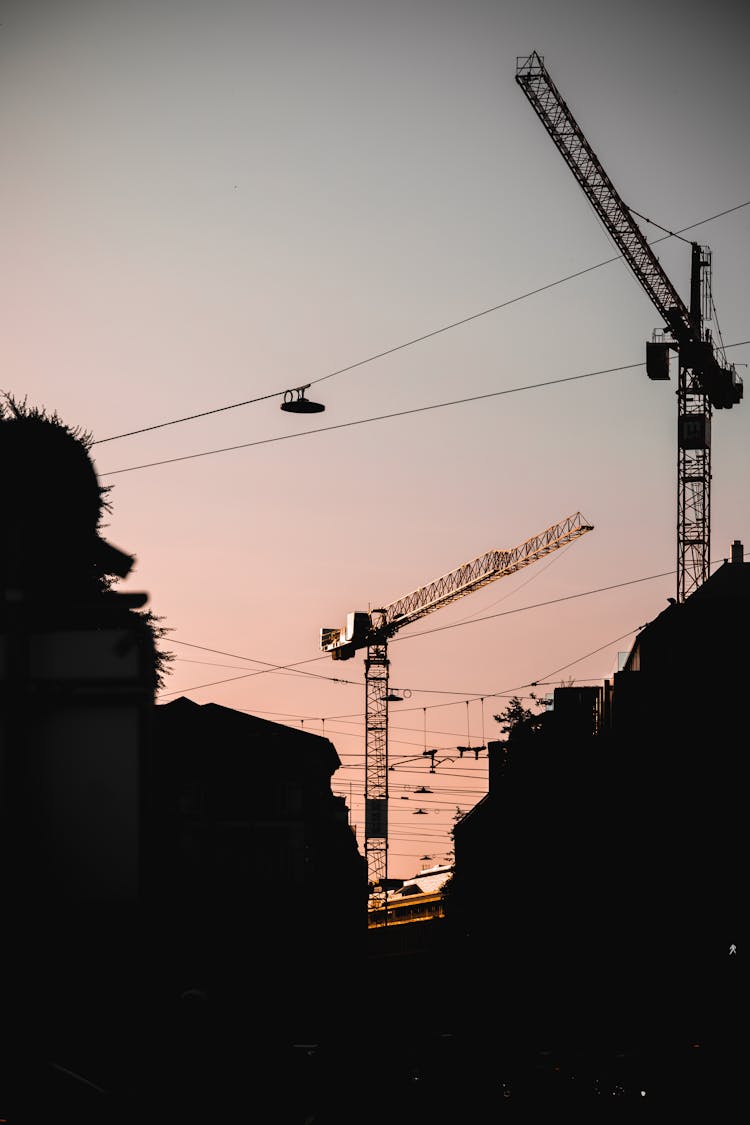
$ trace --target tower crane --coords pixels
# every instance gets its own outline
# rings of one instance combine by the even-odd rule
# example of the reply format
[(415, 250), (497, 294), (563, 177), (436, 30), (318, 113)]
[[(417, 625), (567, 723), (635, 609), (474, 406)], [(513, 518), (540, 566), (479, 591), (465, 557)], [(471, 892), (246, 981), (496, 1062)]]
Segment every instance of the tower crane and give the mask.
[(320, 648), (336, 660), (351, 659), (359, 649), (365, 648), (366, 726), (365, 784), (365, 849), (369, 883), (384, 886), (387, 877), (388, 823), (388, 730), (389, 674), (388, 641), (398, 630), (500, 578), (520, 570), (593, 530), (579, 511), (510, 550), (494, 549), (382, 608), (348, 613), (345, 628), (320, 628)]
[(661, 316), (665, 327), (654, 331), (652, 341), (646, 343), (646, 373), (653, 380), (669, 380), (669, 349), (678, 352), (677, 575), (677, 602), (682, 602), (709, 576), (710, 554), (711, 424), (712, 408), (728, 409), (742, 401), (744, 386), (733, 365), (728, 364), (717, 325), (718, 343), (704, 321), (714, 319), (711, 291), (711, 249), (692, 242), (690, 304), (685, 305), (654, 253), (627, 205), (623, 202), (546, 69), (543, 58), (534, 51), (527, 57), (517, 57), (516, 80), (621, 253)]

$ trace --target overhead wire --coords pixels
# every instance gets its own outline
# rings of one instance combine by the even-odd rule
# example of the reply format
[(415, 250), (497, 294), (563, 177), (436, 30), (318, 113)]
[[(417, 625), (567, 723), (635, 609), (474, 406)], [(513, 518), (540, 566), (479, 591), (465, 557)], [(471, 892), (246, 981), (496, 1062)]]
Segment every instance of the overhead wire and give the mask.
[[(535, 290), (492, 307), (418, 337), (389, 349), (383, 351), (358, 362), (330, 373), (312, 382), (319, 383), (338, 375), (355, 369), (375, 360), (386, 356), (447, 331), (460, 325), (465, 324), (528, 297), (598, 268), (618, 259), (622, 255), (617, 255), (616, 257), (593, 266)], [(539, 384), (518, 388), (512, 388), (500, 391), (446, 403), (435, 404), (368, 419), (364, 419), (329, 427), (325, 427), (307, 432), (312, 433), (323, 432), (348, 426), (368, 423), (425, 411), (503, 395), (550, 385), (560, 382), (568, 382), (576, 379), (587, 378), (595, 375), (630, 369), (636, 367), (643, 366), (643, 364), (632, 364), (625, 367), (610, 369), (606, 371), (594, 372)], [(226, 411), (279, 396), (284, 392), (280, 391), (221, 407), (150, 426), (136, 430), (102, 439), (92, 442), (93, 445), (100, 444), (139, 434), (173, 425)], [(150, 463), (146, 465), (134, 466), (120, 470), (115, 470), (103, 475), (114, 475), (142, 468), (155, 467), (159, 465), (201, 457), (266, 443), (270, 441), (284, 440), (296, 436), (304, 436), (301, 434), (294, 435), (284, 435), (277, 438), (230, 447), (224, 449), (189, 455), (164, 461)], [(636, 631), (631, 629), (629, 632), (579, 658), (553, 671), (546, 674), (543, 680), (535, 681), (527, 686), (535, 686), (552, 676), (597, 653)], [(286, 664), (285, 666), (272, 666), (220, 681), (216, 681), (212, 684), (199, 686), (213, 686), (233, 680), (261, 674), (267, 671), (275, 671), (280, 672), (290, 670), (295, 666)], [(679, 233), (668, 230), (644, 216), (638, 216), (666, 232), (665, 237), (682, 237)], [(435, 632), (469, 623), (469, 621), (463, 621), (431, 630), (427, 630), (411, 636), (425, 635), (424, 633)], [(469, 699), (465, 701), (467, 711), (466, 716), (469, 746), (471, 743), (471, 738), (469, 720)], [(711, 217), (713, 218), (735, 211), (749, 204), (742, 204)], [(493, 617), (505, 616), (505, 612), (480, 618), (479, 620), (486, 620)], [(482, 711), (482, 728), (484, 727), (484, 695), (481, 699)], [(617, 586), (601, 588), (590, 593), (618, 588)], [(319, 677), (314, 673), (299, 673), (310, 675), (316, 678), (333, 679), (332, 677)], [(325, 719), (320, 719), (321, 725), (325, 731)], [(717, 323), (717, 333), (721, 343), (721, 334)], [(583, 594), (569, 595), (569, 598), (584, 596)], [(438, 802), (424, 802), (430, 807)], [(161, 694), (166, 696), (177, 693), (167, 692)], [(426, 709), (423, 709), (425, 716), (425, 732), (426, 730)], [(196, 687), (182, 691), (198, 690)], [(482, 729), (482, 741), (484, 742), (484, 729)], [(634, 581), (647, 581), (647, 578)], [(551, 601), (540, 605), (552, 604)], [(692, 229), (686, 226), (683, 230)], [(558, 600), (568, 600), (568, 598), (563, 598)], [(524, 608), (538, 608), (536, 607), (522, 607)], [(662, 577), (662, 575), (649, 577)], [(706, 222), (711, 220), (702, 220)], [(701, 224), (692, 224), (696, 226)]]
[[(672, 570), (627, 581), (559, 597), (542, 602), (494, 613), (482, 618), (467, 619), (444, 626), (440, 626), (404, 636), (391, 637), (391, 643), (453, 628), (460, 627), (551, 605), (672, 575), (676, 572)], [(252, 660), (256, 663), (268, 664), (265, 668), (252, 670), (239, 676), (209, 682), (178, 690), (158, 693), (162, 697), (201, 689), (260, 675), (295, 669), (302, 664), (329, 659), (324, 655), (308, 658), (306, 660), (279, 665), (241, 656), (188, 642), (183, 642), (172, 639), (168, 643), (175, 643), (240, 659)], [(302, 673), (313, 677), (339, 683), (361, 686), (362, 681), (346, 680), (314, 673)], [(451, 692), (449, 694), (474, 695), (478, 698), (481, 693)], [(429, 691), (430, 689), (412, 688), (413, 691)], [(327, 716), (336, 720), (346, 716)], [(401, 708), (402, 712), (414, 708)]]
[[(99, 477), (107, 477), (216, 455), (334, 431), (431, 411), (527, 391), (549, 387), (602, 375), (624, 372), (645, 366), (645, 362), (639, 362), (531, 384), (440, 402), (350, 421), (295, 432), (228, 446), (125, 467), (121, 469), (99, 472)], [(725, 350), (750, 343), (746, 340), (725, 345)]]
[(120, 469), (101, 472), (99, 477), (106, 477), (220, 454), (343, 429), (456, 406), (522, 392), (590, 378), (601, 375), (617, 373), (645, 366), (644, 361), (531, 384), (484, 393), (478, 395), (405, 409), (384, 414), (314, 428), (233, 445), (130, 466)]
[(539, 680), (534, 681), (525, 686), (535, 687), (545, 683), (549, 683), (551, 677), (556, 675), (600, 652), (618, 642), (630, 636), (644, 628), (644, 624), (630, 630), (618, 637), (595, 649), (581, 657), (546, 674)]
[[(483, 696), (475, 695), (475, 699), (483, 698), (484, 700), (512, 697), (524, 689), (539, 686), (549, 681), (549, 677), (558, 673), (608, 648), (643, 628), (643, 624), (632, 628), (626, 632), (600, 646), (596, 649), (539, 678), (513, 687), (507, 687), (492, 693), (485, 692)], [(447, 703), (431, 704), (431, 709), (436, 710), (451, 706), (457, 706), (463, 700), (458, 700)], [(402, 714), (408, 712), (415, 711), (420, 708), (400, 708)], [(340, 721), (340, 717), (335, 717), (336, 721)], [(595, 677), (587, 677), (588, 680)]]
[[(373, 354), (363, 359), (306, 382), (305, 387), (316, 385), (334, 377), (350, 372), (370, 363), (483, 317), (593, 271), (620, 259), (621, 255), (610, 258), (475, 313)], [(286, 388), (249, 399), (210, 409), (92, 441), (91, 445), (102, 444), (213, 415), (282, 396), (288, 392)], [(749, 200), (684, 227), (675, 233), (631, 209), (636, 215), (665, 232), (664, 236), (649, 243), (653, 245), (670, 237), (680, 238), (682, 233), (730, 214), (750, 205)]]
[(540, 577), (556, 562), (560, 560), (574, 544), (568, 543), (559, 550), (554, 552), (547, 560), (545, 565), (535, 569), (520, 583), (512, 589), (482, 608), (466, 616), (460, 621), (467, 621), (475, 618), (484, 613), (495, 605), (499, 604), (514, 596), (523, 588)]
[(643, 215), (632, 207), (628, 207), (628, 210), (635, 215), (651, 225), (656, 227), (664, 232), (667, 236), (676, 238), (690, 245), (690, 240), (683, 238), (680, 233), (672, 231), (655, 221)]
[(184, 688), (179, 692), (158, 692), (159, 696), (166, 696), (218, 685), (240, 679), (250, 678), (256, 675), (285, 673), (289, 670), (293, 670), (294, 674), (325, 680), (332, 682), (359, 686), (361, 681), (349, 680), (339, 677), (333, 677), (322, 674), (299, 670), (300, 665), (323, 660), (326, 656), (318, 656), (295, 662), (279, 665), (205, 646), (179, 640), (175, 638), (168, 638), (166, 644), (178, 644), (188, 647), (221, 655), (225, 655), (235, 659), (245, 660), (266, 665), (260, 669), (254, 669), (239, 676), (227, 678), (223, 680), (200, 684), (190, 688)]
[(559, 597), (531, 605), (502, 611), (479, 618), (467, 619), (403, 636), (392, 637), (392, 642), (407, 640), (463, 626), (514, 614), (521, 611), (539, 608), (599, 593), (606, 592), (624, 587), (673, 575), (676, 570), (672, 570), (624, 582)]
[(90, 441), (90, 445), (98, 445), (145, 433), (224, 412), (282, 396), (286, 391), (274, 391), (254, 398), (170, 420), (103, 438)]

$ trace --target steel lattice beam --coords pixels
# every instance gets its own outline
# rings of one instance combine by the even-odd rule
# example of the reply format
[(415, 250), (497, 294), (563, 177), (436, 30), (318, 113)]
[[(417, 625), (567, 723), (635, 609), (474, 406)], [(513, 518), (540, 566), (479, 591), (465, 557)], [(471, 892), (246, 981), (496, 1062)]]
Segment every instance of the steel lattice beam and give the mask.
[(516, 80), (619, 249), (656, 307), (678, 339), (683, 335), (690, 339), (692, 332), (689, 310), (673, 286), (628, 208), (615, 188), (548, 73), (540, 56), (534, 51), (529, 57), (517, 60)]
[(388, 818), (388, 688), (389, 663), (387, 647), (385, 643), (368, 645), (365, 665), (366, 699), (365, 820), (365, 851), (369, 882), (373, 884), (387, 878)]
[(678, 459), (677, 468), (678, 490), (677, 541), (677, 601), (682, 602), (710, 576), (711, 408), (707, 396), (697, 388), (689, 370), (681, 366), (679, 375), (678, 396)]
[[(692, 243), (690, 308), (683, 302), (655, 256), (629, 208), (623, 202), (536, 52), (517, 60), (516, 80), (621, 253), (661, 316), (679, 351), (677, 502), (677, 602), (683, 602), (710, 574), (711, 407), (732, 408), (743, 396), (742, 382), (733, 367), (717, 360), (711, 332), (705, 329), (704, 320), (711, 308), (711, 257), (709, 249)], [(646, 370), (652, 378), (669, 378), (668, 363), (665, 375)], [(659, 344), (655, 347), (675, 347), (671, 344)]]
[(581, 513), (577, 512), (556, 524), (552, 525), (542, 533), (509, 550), (492, 550), (392, 603), (380, 612), (383, 616), (385, 634), (389, 635), (431, 612), (483, 587), (501, 577), (506, 576), (542, 558), (591, 530)]
[(510, 574), (542, 558), (592, 530), (579, 511), (510, 550), (493, 550), (383, 608), (350, 614), (348, 626), (343, 629), (321, 628), (321, 648), (332, 653), (333, 659), (350, 659), (358, 648), (366, 647), (365, 676), (366, 698), (365, 793), (365, 849), (369, 883), (387, 895), (388, 861), (388, 695), (389, 662), (387, 648), (388, 640), (397, 630), (442, 606), (449, 604), (494, 580)]

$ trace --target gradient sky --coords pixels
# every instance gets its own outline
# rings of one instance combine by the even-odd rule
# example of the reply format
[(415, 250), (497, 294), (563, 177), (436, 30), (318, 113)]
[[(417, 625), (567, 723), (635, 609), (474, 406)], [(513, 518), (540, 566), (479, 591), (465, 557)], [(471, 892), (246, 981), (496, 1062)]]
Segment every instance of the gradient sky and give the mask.
[[(639, 628), (662, 610), (676, 589), (676, 383), (650, 383), (643, 367), (360, 425), (362, 419), (642, 362), (658, 315), (624, 263), (612, 263), (366, 364), (359, 362), (613, 258), (615, 248), (514, 80), (517, 56), (537, 50), (626, 203), (673, 231), (750, 201), (748, 18), (740, 4), (490, 2), (326, 0), (13, 0), (0, 4), (0, 90), (3, 389), (92, 432), (100, 481), (113, 486), (107, 537), (138, 559), (122, 589), (146, 590), (176, 656), (163, 699), (186, 694), (327, 734), (343, 760), (333, 788), (348, 799), (363, 848), (364, 658), (336, 663), (319, 655), (320, 626), (343, 625), (347, 612), (387, 603), (494, 547), (509, 548), (578, 510), (596, 529), (564, 550), (407, 628), (390, 646), (391, 683), (412, 693), (391, 711), (391, 876), (406, 876), (449, 855), (452, 819), (486, 791), (486, 759), (458, 758), (455, 747), (496, 737), (503, 694), (545, 692), (565, 679), (600, 684)], [(749, 405), (713, 417), (712, 559), (720, 562), (736, 538), (749, 547)], [(714, 296), (726, 345), (750, 339), (746, 269), (750, 256), (749, 206), (686, 232), (713, 250)], [(657, 251), (678, 291), (688, 299), (690, 249), (672, 238)], [(309, 392), (327, 411), (306, 418), (279, 411), (283, 390), (318, 381)], [(108, 437), (261, 396), (266, 401), (114, 442)], [(131, 467), (250, 442), (266, 444), (149, 468)], [(663, 573), (667, 576), (577, 598), (570, 596)], [(727, 352), (745, 378), (750, 347)], [(430, 775), (426, 747), (445, 760)], [(263, 670), (304, 661), (299, 672)]]

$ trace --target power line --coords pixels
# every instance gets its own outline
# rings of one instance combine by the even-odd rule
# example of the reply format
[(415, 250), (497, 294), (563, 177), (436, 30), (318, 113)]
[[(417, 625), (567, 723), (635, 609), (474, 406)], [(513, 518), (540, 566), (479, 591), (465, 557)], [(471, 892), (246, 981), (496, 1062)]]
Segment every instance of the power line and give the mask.
[[(255, 658), (233, 653), (194, 643), (187, 642), (173, 638), (168, 638), (168, 644), (176, 644), (236, 659), (264, 665), (264, 668), (256, 670), (250, 674), (262, 674), (266, 672), (281, 672), (291, 669), (298, 670), (300, 665), (327, 659), (324, 655), (318, 656), (295, 662), (280, 665)], [(343, 684), (361, 684), (361, 681), (348, 680), (340, 677), (333, 677), (305, 671), (296, 671), (296, 674), (315, 678), (324, 679)]]
[[(448, 626), (439, 627), (411, 635), (412, 637), (421, 636), (444, 629), (479, 623), (480, 621), (525, 611), (525, 610), (543, 607), (559, 602), (645, 581), (665, 575), (656, 575), (621, 583), (611, 587), (605, 587), (565, 596), (545, 602), (492, 614), (485, 618), (467, 619)], [(325, 656), (317, 656), (306, 660), (282, 665), (268, 664), (266, 668), (256, 669), (239, 675), (176, 690), (158, 693), (159, 697), (177, 695), (260, 675), (295, 669), (300, 664), (329, 659)], [(361, 686), (361, 681), (347, 680), (313, 673), (301, 672), (299, 674), (338, 683)], [(194, 648), (242, 659), (253, 660), (257, 663), (267, 663), (202, 646), (186, 642), (172, 641), (169, 643), (179, 643)], [(471, 692), (452, 693), (448, 694), (473, 695)], [(429, 689), (410, 689), (430, 693)], [(407, 640), (412, 638), (408, 636), (393, 640)], [(344, 716), (328, 716), (327, 718), (337, 719)], [(401, 710), (413, 710), (412, 707)], [(482, 696), (477, 692), (477, 699)], [(664, 574), (675, 573), (671, 571)]]
[[(549, 387), (602, 375), (622, 372), (645, 366), (644, 362), (603, 369), (572, 376), (491, 392), (370, 417), (263, 439), (141, 464), (100, 473), (99, 477), (104, 477), (181, 462), (313, 435), (435, 410), (531, 390)], [(749, 340), (726, 345), (724, 350), (749, 344)]]
[[(484, 621), (548, 606), (673, 575), (675, 570), (668, 571), (559, 597), (543, 602), (522, 606), (477, 618), (469, 618), (444, 626), (439, 626), (416, 633), (391, 638), (392, 643), (408, 640), (432, 633), (479, 623)], [(329, 659), (324, 655), (309, 658), (301, 661), (278, 665), (213, 648), (183, 641), (171, 640), (170, 642), (205, 651), (267, 665), (267, 667), (254, 670), (243, 675), (170, 692), (160, 692), (159, 696), (179, 694), (258, 675), (299, 668), (299, 665)], [(514, 689), (494, 693), (448, 692), (437, 689), (411, 688), (412, 691), (430, 694), (452, 694), (479, 699), (506, 694)], [(299, 673), (336, 683), (361, 686), (362, 681), (349, 680), (312, 673)], [(343, 715), (325, 716), (326, 722), (330, 719), (340, 721), (359, 713), (348, 713)], [(454, 706), (457, 701), (443, 704), (432, 704), (432, 708), (448, 706)], [(402, 713), (423, 709), (417, 708), (400, 708)], [(534, 686), (526, 683), (520, 687)], [(320, 716), (309, 716), (314, 720)], [(712, 562), (711, 566), (719, 564)]]
[(393, 641), (406, 640), (416, 637), (477, 623), (516, 613), (525, 610), (544, 607), (554, 604), (620, 588), (660, 578), (670, 576), (676, 572), (673, 570), (590, 590), (563, 596), (543, 602), (531, 605), (503, 611), (474, 619), (466, 619), (447, 625), (439, 626), (406, 636), (392, 638)]
[(160, 423), (151, 425), (134, 430), (91, 441), (90, 446), (102, 444), (141, 434), (155, 430), (220, 413), (273, 398), (282, 396), (286, 391), (273, 392), (247, 400), (212, 409)]
[(616, 373), (646, 366), (641, 362), (604, 369), (554, 380), (550, 380), (521, 386), (403, 410), (323, 427), (315, 428), (239, 444), (127, 467), (119, 470), (113, 470), (98, 474), (104, 477), (230, 452), (293, 439), (396, 418), (464, 404), (525, 391), (553, 386), (605, 374)]
[[(615, 257), (586, 268), (491, 307), (369, 356), (311, 381), (305, 385), (311, 386), (348, 372), (465, 324), (583, 275), (617, 260)], [(90, 445), (102, 444), (194, 420), (282, 396), (287, 391), (281, 390), (250, 399), (144, 427), (105, 438), (92, 441)]]
[(554, 676), (572, 666), (598, 653), (631, 635), (636, 632), (640, 631), (644, 626), (642, 625), (628, 631), (620, 636), (577, 659), (548, 673), (541, 679), (524, 686), (534, 687), (549, 681), (549, 677)]
[[(480, 618), (466, 619), (449, 625), (436, 627), (406, 636), (392, 638), (393, 641), (407, 640), (432, 633), (479, 623), (483, 621), (547, 606), (656, 579), (674, 574), (674, 570), (657, 574), (556, 598), (543, 602), (503, 611)], [(159, 697), (178, 695), (259, 675), (296, 668), (300, 664), (327, 659), (324, 655), (302, 661), (282, 665), (268, 664), (267, 668), (257, 669), (240, 675), (167, 692), (159, 692)], [(186, 642), (173, 642), (231, 657), (237, 659), (254, 659)], [(346, 680), (313, 673), (301, 673), (320, 679), (361, 686), (361, 681)], [(327, 716), (326, 719), (340, 719), (349, 716)], [(402, 712), (411, 711), (417, 708), (401, 708)], [(449, 704), (436, 704), (432, 706), (453, 706), (453, 702)], [(482, 698), (482, 693), (476, 693), (476, 698)], [(464, 696), (473, 693), (459, 693)], [(429, 689), (410, 689), (416, 691)], [(267, 663), (259, 660), (255, 663)], [(485, 692), (485, 698), (490, 696)]]
[[(308, 382), (306, 386), (316, 385), (336, 376), (347, 373), (365, 365), (468, 323), (593, 271), (620, 259), (622, 254), (588, 267), (478, 312), (450, 323), (402, 343), (374, 354)], [(92, 441), (91, 445), (102, 444), (213, 415), (281, 396), (287, 393), (286, 389), (200, 412)], [(632, 212), (665, 232), (664, 237), (653, 240), (652, 245), (671, 237), (679, 238), (686, 231), (720, 218), (750, 205), (747, 201), (685, 227), (676, 232), (670, 231), (635, 211)]]

